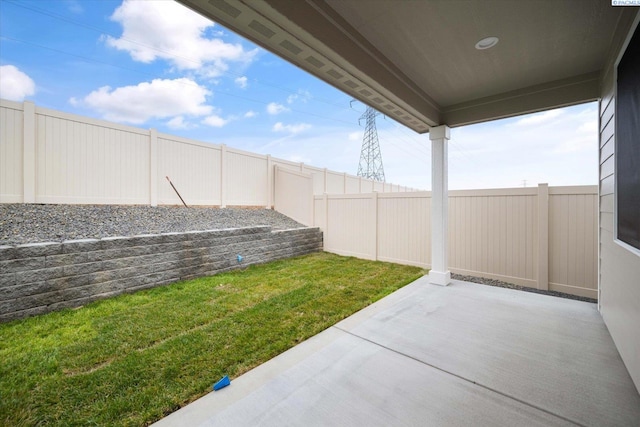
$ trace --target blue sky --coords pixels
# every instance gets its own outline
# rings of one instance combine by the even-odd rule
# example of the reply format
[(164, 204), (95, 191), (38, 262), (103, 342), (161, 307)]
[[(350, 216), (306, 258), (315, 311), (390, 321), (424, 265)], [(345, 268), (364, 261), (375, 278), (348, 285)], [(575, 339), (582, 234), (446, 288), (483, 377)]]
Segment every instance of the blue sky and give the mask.
[[(357, 122), (365, 107), (358, 101), (350, 108), (350, 97), (229, 31), (170, 0), (0, 0), (0, 97), (17, 101), (30, 100), (40, 106), (201, 140), (344, 172), (356, 174), (364, 129)], [(450, 189), (515, 187), (546, 182), (552, 185), (595, 185), (597, 181), (597, 104), (592, 103), (530, 115), (453, 129), (449, 153)], [(420, 135), (388, 118), (378, 116), (377, 124), (387, 182), (423, 189), (431, 189), (429, 135)]]

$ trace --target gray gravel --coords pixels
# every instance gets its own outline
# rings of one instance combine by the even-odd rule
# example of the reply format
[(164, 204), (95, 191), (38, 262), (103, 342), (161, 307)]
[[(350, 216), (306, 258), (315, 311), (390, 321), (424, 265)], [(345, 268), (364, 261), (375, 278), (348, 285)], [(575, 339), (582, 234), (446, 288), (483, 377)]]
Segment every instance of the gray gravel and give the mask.
[(80, 205), (0, 204), (0, 245), (12, 245), (42, 242), (57, 242), (67, 240), (175, 232), (233, 228), (263, 225), (271, 226), (274, 230), (305, 227), (303, 225), (275, 211), (262, 208), (252, 208), (172, 207), (129, 206), (123, 205)]
[(540, 290), (535, 288), (525, 287), (497, 280), (472, 276), (468, 276), (452, 273), (451, 276), (453, 279), (458, 280), (481, 284), (506, 288), (541, 294), (576, 300), (593, 303), (597, 303), (597, 300), (592, 298), (578, 296), (570, 294), (554, 291), (548, 291)]

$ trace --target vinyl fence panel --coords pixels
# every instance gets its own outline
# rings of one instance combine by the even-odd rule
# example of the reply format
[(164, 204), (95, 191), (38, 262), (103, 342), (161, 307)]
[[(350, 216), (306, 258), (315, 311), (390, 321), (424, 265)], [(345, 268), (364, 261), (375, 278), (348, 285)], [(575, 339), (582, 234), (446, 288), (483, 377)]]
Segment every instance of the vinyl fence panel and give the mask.
[(152, 179), (156, 180), (158, 191), (158, 203), (165, 205), (178, 205), (182, 203), (174, 190), (165, 177), (169, 177), (187, 205), (221, 205), (221, 178), (220, 174), (221, 152), (221, 147), (167, 135), (159, 135), (157, 139), (157, 172)]
[[(273, 207), (274, 193), (274, 167), (311, 173), (314, 194), (343, 194), (347, 192), (372, 192), (374, 183), (351, 175), (264, 155), (238, 150), (224, 145), (201, 142), (148, 130), (41, 108), (30, 102), (20, 103), (0, 99), (0, 203), (71, 203), (94, 204), (181, 204), (180, 199), (166, 179), (170, 178), (188, 205), (228, 205)], [(375, 183), (380, 189), (386, 186), (382, 183)]]
[(23, 201), (23, 137), (24, 117), (22, 104), (9, 101), (2, 101), (0, 112), (0, 203), (17, 203)]

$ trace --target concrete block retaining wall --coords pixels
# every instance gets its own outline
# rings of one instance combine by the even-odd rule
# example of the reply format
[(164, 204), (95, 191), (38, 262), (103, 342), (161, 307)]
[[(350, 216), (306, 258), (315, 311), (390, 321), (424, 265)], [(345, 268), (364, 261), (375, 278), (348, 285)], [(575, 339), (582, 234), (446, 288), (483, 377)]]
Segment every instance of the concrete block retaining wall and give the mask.
[[(81, 306), (98, 299), (187, 279), (214, 274), (252, 264), (262, 263), (322, 250), (322, 232), (317, 228), (308, 228), (274, 231), (269, 226), (232, 229), (81, 240), (11, 246), (0, 246), (0, 321), (7, 321), (44, 313), (64, 308)], [(244, 258), (241, 264), (237, 260), (238, 253)]]

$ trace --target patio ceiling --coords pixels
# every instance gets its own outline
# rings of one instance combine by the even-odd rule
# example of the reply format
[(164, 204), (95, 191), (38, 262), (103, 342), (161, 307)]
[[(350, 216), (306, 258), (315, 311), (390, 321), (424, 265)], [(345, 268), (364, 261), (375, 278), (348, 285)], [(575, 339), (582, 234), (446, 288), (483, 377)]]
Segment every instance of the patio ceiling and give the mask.
[[(635, 7), (611, 7), (609, 0), (471, 0), (465, 1), (338, 0), (177, 0), (420, 133), (428, 132), (430, 126), (445, 124), (453, 127), (595, 100), (599, 97), (602, 73), (611, 60), (610, 49), (627, 31), (635, 14)], [(488, 36), (497, 36), (500, 42), (490, 50), (476, 50), (475, 43)]]

